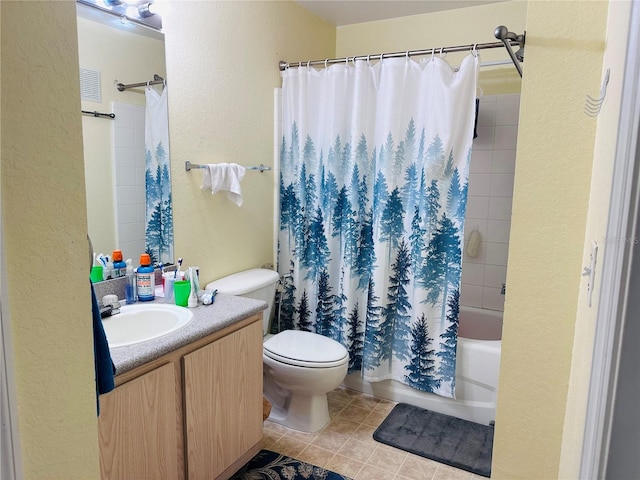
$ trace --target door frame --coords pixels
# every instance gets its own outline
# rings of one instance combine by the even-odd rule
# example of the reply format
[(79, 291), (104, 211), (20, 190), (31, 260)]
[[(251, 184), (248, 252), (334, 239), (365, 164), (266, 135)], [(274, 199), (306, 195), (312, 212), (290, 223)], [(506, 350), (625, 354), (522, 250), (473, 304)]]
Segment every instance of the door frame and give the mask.
[(638, 167), (640, 116), (640, 2), (633, 1), (631, 10), (620, 112), (608, 221), (606, 233), (607, 247), (604, 253), (599, 304), (596, 323), (591, 375), (579, 479), (605, 478), (612, 424), (613, 410), (623, 327), (625, 319), (629, 276), (632, 264), (633, 248), (636, 242), (636, 220), (639, 206)]

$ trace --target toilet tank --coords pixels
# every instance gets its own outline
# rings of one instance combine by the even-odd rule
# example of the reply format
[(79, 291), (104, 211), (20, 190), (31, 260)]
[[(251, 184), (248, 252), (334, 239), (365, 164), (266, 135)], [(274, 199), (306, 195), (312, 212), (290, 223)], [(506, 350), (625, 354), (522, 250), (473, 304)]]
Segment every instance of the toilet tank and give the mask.
[(210, 290), (217, 289), (219, 293), (244, 297), (262, 300), (266, 302), (268, 306), (263, 312), (263, 334), (268, 333), (269, 323), (272, 316), (275, 297), (276, 287), (279, 277), (276, 271), (265, 269), (255, 268), (230, 275), (219, 279), (207, 284), (205, 289)]

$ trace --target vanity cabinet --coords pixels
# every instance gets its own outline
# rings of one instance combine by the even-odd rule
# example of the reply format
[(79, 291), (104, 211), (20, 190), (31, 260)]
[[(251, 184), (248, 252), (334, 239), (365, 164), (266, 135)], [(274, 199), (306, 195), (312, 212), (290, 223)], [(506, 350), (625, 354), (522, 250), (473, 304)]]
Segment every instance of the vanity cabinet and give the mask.
[(99, 435), (101, 468), (102, 478), (129, 478), (133, 479), (148, 478), (182, 478), (179, 457), (181, 445), (180, 424), (178, 419), (180, 398), (175, 393), (176, 378), (173, 365), (166, 364), (127, 383), (100, 397)]
[(262, 438), (262, 315), (261, 312), (235, 324), (116, 377), (116, 389), (100, 397), (100, 415), (98, 419), (101, 468), (102, 479), (189, 479), (226, 480), (260, 450)]
[[(238, 459), (262, 438), (262, 325), (257, 323), (231, 334), (184, 357), (185, 412), (188, 479), (192, 480), (217, 478), (224, 474)], [(254, 352), (260, 352), (259, 362), (255, 361)], [(236, 469), (227, 474), (232, 476)]]

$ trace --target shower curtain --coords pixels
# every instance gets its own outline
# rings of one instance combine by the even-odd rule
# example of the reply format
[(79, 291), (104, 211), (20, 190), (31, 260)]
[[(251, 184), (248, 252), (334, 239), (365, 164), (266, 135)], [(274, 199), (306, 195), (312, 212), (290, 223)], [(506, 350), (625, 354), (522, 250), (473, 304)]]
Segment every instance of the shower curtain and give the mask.
[(361, 371), (365, 381), (394, 379), (426, 392), (455, 398), (455, 364), (464, 219), (466, 204), (468, 168), (473, 137), (478, 56), (469, 54), (456, 73), (442, 57), (434, 56), (419, 63), (408, 58), (385, 59), (372, 65), (366, 60), (334, 65), (319, 71), (304, 66), (283, 71), (283, 135), (280, 151), (280, 226), (278, 246), (278, 269), (284, 280), (280, 303), (281, 328), (313, 331), (341, 342), (349, 351), (349, 371)]
[(170, 170), (167, 89), (165, 85), (161, 93), (148, 85), (145, 90), (146, 105), (145, 114), (145, 145), (146, 167), (145, 177), (146, 193), (146, 217), (145, 244), (146, 252), (150, 254), (153, 264), (173, 262), (173, 227)]

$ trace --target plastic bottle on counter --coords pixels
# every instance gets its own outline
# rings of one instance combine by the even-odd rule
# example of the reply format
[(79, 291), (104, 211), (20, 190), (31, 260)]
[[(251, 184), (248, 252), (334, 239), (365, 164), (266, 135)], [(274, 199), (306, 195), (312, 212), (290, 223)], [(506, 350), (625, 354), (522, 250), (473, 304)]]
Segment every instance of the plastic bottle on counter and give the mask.
[(140, 265), (137, 269), (137, 280), (136, 282), (137, 288), (138, 301), (150, 301), (155, 299), (155, 274), (153, 266), (151, 266), (150, 255), (145, 253), (140, 255)]
[(188, 305), (187, 303), (188, 308), (194, 308), (198, 306), (198, 295), (197, 297), (198, 287), (197, 289), (198, 282), (195, 268), (189, 266), (188, 270), (188, 274), (190, 283), (190, 293), (188, 299)]
[(112, 252), (113, 270), (113, 278), (117, 278), (125, 276), (127, 264), (123, 260), (122, 250), (115, 250)]
[(126, 273), (125, 296), (127, 304), (133, 304), (137, 302), (136, 274), (132, 265), (132, 260), (127, 258), (126, 263)]
[(103, 270), (103, 280), (107, 280), (115, 278), (114, 277), (113, 261), (106, 261), (105, 266)]

